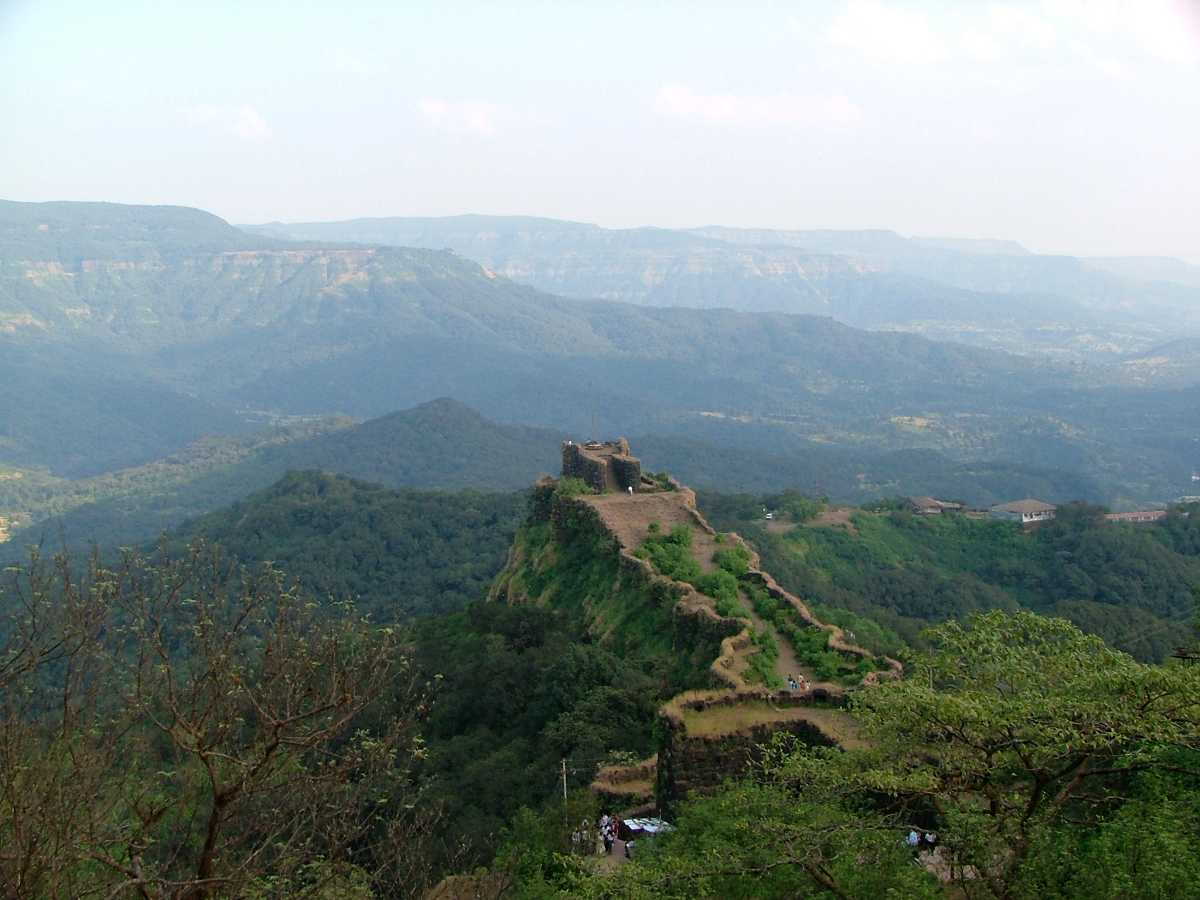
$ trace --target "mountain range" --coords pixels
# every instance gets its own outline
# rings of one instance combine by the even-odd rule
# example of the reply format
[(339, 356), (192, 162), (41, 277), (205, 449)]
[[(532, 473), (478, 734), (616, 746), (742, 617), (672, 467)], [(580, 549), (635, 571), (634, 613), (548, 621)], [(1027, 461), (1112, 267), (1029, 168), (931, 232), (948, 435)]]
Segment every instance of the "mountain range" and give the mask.
[(887, 230), (860, 231), (743, 229), (716, 227), (681, 230), (652, 228), (606, 229), (594, 225), (540, 218), (468, 215), (439, 218), (383, 218), (328, 222), (243, 226), (254, 234), (279, 238), (451, 249), (501, 275), (564, 296), (611, 299), (653, 306), (715, 307), (828, 315), (854, 327), (913, 331), (929, 336), (1024, 353), (1049, 352), (1070, 359), (1107, 360), (1123, 353), (1147, 350), (1184, 330), (1200, 335), (1200, 268), (1170, 259), (1083, 259), (1033, 254), (1015, 242), (905, 237)]
[[(0, 391), (15, 414), (0, 422), (0, 462), (8, 477), (87, 477), (154, 463), (206, 435), (246, 435), (265, 426), (291, 427), (335, 414), (366, 420), (447, 395), (498, 421), (577, 435), (620, 433), (690, 440), (790, 459), (824, 450), (847, 459), (910, 451), (930, 452), (929, 465), (1012, 467), (1089, 478), (1100, 498), (1119, 504), (1172, 496), (1186, 490), (1198, 447), (1189, 419), (1200, 393), (1185, 364), (1163, 380), (1158, 362), (1138, 368), (1137, 378), (1118, 377), (1119, 366), (1085, 365), (942, 342), (907, 333), (865, 331), (822, 316), (639, 304), (553, 296), (448, 250), (304, 242), (247, 233), (201, 210), (70, 203), (1, 203), (0, 208)], [(649, 230), (630, 236), (574, 225), (592, 241), (698, 242), (729, 254), (736, 244), (706, 235)], [(1031, 254), (951, 251), (915, 244), (912, 253), (1027, 261)], [(852, 239), (863, 248), (894, 246), (899, 237), (872, 233)], [(830, 254), (830, 265), (850, 274), (848, 259)], [(823, 253), (844, 245), (844, 236), (819, 248)]]

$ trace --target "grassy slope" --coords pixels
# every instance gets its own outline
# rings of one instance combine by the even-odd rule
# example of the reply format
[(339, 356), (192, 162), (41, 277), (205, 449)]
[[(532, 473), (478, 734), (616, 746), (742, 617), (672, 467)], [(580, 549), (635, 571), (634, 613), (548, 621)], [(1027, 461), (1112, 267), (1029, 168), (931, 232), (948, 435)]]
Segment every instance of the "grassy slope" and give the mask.
[[(859, 510), (852, 516), (853, 532), (843, 527), (798, 527), (781, 534), (768, 532), (761, 524), (728, 511), (732, 506), (713, 496), (706, 498), (708, 513), (724, 527), (736, 527), (760, 549), (766, 566), (786, 586), (822, 607), (850, 610), (878, 622), (912, 642), (923, 625), (980, 609), (1028, 607), (1043, 613), (1062, 615), (1140, 658), (1158, 660), (1172, 649), (1186, 630), (1196, 590), (1200, 589), (1200, 556), (1163, 526), (1112, 525), (1098, 520), (1096, 510), (1078, 506), (1063, 511), (1058, 522), (1034, 531), (1022, 531), (1012, 524), (956, 516), (916, 517), (905, 512), (873, 513)], [(1171, 527), (1186, 531), (1192, 525), (1178, 518)]]
[(510, 566), (496, 583), (496, 594), (555, 608), (583, 621), (589, 634), (620, 656), (652, 657), (668, 662), (675, 691), (708, 685), (707, 665), (718, 655), (717, 644), (701, 641), (693, 649), (675, 646), (675, 628), (672, 616), (673, 599), (649, 596), (642, 581), (622, 575), (614, 546), (605, 534), (572, 529), (568, 540), (556, 539), (552, 525), (546, 521), (529, 521), (518, 531)]

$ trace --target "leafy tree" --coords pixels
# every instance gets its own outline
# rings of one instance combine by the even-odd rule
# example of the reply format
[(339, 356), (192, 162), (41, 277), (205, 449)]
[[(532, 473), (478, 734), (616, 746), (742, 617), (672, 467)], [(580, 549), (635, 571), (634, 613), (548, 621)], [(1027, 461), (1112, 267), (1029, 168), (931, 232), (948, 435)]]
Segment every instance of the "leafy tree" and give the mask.
[[(562, 893), (592, 897), (781, 897), (875, 898), (879, 897), (1062, 898), (1187, 896), (1195, 885), (1200, 859), (1195, 839), (1200, 802), (1200, 676), (1191, 669), (1142, 665), (1060, 620), (992, 612), (931, 630), (929, 650), (917, 656), (906, 679), (859, 692), (853, 702), (866, 747), (848, 751), (802, 747), (778, 737), (757, 777), (727, 785), (712, 796), (687, 803), (675, 830), (613, 877), (575, 876)], [(937, 849), (916, 854), (903, 840), (912, 828), (937, 834)]]
[(1200, 832), (1200, 781), (1165, 777), (1159, 773), (1141, 775), (1130, 785), (1132, 798), (1094, 828), (1063, 827), (1048, 833), (1031, 854), (1019, 886), (1020, 895), (1047, 900), (1074, 898), (1117, 897), (1139, 900), (1189, 896), (1200, 882), (1200, 845), (1195, 838)]
[(1186, 668), (1143, 666), (1062, 620), (1044, 619), (1032, 614), (992, 612), (930, 630), (931, 651), (918, 655), (905, 679), (857, 694), (853, 706), (872, 749), (839, 755), (817, 752), (793, 754), (781, 767), (779, 775), (804, 795), (833, 802), (850, 795), (892, 797), (883, 819), (899, 827), (924, 815), (936, 822), (954, 879), (980, 896), (1018, 897), (1027, 868), (1047, 836), (1075, 821), (1091, 822), (1128, 797), (1127, 782), (1139, 773), (1154, 771), (1200, 775), (1200, 674)]
[(857, 808), (798, 799), (784, 784), (745, 781), (687, 805), (675, 832), (657, 839), (652, 847), (638, 847), (634, 862), (611, 877), (583, 877), (566, 892), (594, 898), (746, 898), (858, 898), (901, 897), (917, 900), (942, 896), (935, 879), (914, 865), (897, 833), (878, 824), (865, 827)]

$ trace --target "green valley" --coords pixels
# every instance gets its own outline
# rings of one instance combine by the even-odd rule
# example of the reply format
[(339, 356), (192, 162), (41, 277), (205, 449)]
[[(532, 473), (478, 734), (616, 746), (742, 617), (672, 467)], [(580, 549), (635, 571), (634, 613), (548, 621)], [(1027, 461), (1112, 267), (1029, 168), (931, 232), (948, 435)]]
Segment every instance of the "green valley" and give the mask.
[[(12, 400), (28, 411), (66, 402), (105, 408), (90, 371), (71, 361), (102, 354), (106, 370), (140, 380), (145, 392), (163, 392), (163, 404), (116, 403), (128, 434), (148, 434), (140, 445), (111, 437), (119, 451), (101, 448), (107, 432), (86, 416), (57, 418), (52, 425), (26, 414), (9, 420), (0, 461), (15, 467), (47, 466), (56, 474), (90, 474), (147, 462), (206, 433), (231, 431), (257, 416), (377, 416), (449, 395), (501, 421), (572, 430), (679, 435), (735, 447), (812, 443), (854, 454), (920, 450), (941, 453), (955, 465), (987, 463), (1075, 473), (1099, 481), (1106, 502), (1169, 499), (1185, 491), (1196, 451), (1185, 413), (1195, 407), (1197, 387), (1174, 371), (1166, 382), (1140, 374), (1134, 387), (1114, 386), (1110, 370), (926, 340), (910, 333), (861, 331), (819, 316), (653, 307), (555, 297), (505, 279), (451, 252), (387, 247), (289, 243), (252, 236), (193, 209), (6, 203), (0, 209), (8, 253), (0, 273), (1, 381), (24, 388)], [(202, 420), (196, 403), (227, 422)]]

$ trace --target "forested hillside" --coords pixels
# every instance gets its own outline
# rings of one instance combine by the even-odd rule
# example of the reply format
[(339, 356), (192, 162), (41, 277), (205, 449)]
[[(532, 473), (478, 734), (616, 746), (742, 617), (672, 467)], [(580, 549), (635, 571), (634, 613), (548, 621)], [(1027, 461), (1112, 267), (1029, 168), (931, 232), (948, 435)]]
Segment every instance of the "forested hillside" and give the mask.
[[(578, 817), (595, 818), (599, 801), (583, 792), (601, 763), (631, 764), (661, 747), (660, 703), (682, 690), (708, 687), (721, 633), (692, 633), (626, 577), (613, 546), (586, 527), (529, 517), (527, 494), (390, 489), (320, 472), (291, 472), (267, 490), (188, 524), (163, 543), (158, 561), (126, 557), (111, 571), (92, 569), (75, 588), (71, 568), (7, 569), (0, 593), (22, 590), (42, 607), (6, 606), (19, 628), (0, 631), (3, 651), (57, 641), (59, 626), (86, 638), (70, 645), (73, 659), (103, 661), (101, 685), (116, 699), (129, 684), (165, 704), (176, 682), (228, 716), (246, 715), (247, 704), (297, 702), (273, 695), (275, 672), (302, 698), (323, 697), (325, 671), (352, 646), (336, 698), (349, 717), (294, 736), (296, 750), (277, 762), (268, 751), (255, 790), (292, 815), (278, 824), (238, 798), (220, 816), (220, 859), (209, 861), (189, 835), (188, 815), (213, 811), (199, 751), (187, 742), (157, 743), (137, 703), (114, 705), (122, 730), (88, 729), (87, 752), (67, 764), (56, 704), (47, 702), (60, 669), (39, 663), (2, 673), (34, 706), (0, 722), (11, 760), (0, 781), (15, 789), (14, 772), (70, 773), (72, 784), (105, 786), (106, 804), (75, 804), (27, 784), (16, 812), (20, 826), (43, 828), (47, 816), (74, 839), (68, 865), (54, 866), (37, 844), (22, 844), (18, 858), (34, 866), (26, 879), (77, 889), (109, 883), (120, 871), (83, 864), (88, 854), (136, 840), (151, 877), (185, 882), (236, 864), (247, 884), (360, 891), (350, 896), (406, 896), (445, 873), (485, 866), (530, 900), (548, 883), (570, 896), (676, 896), (660, 880), (718, 885), (721, 896), (790, 897), (814, 883), (786, 835), (818, 841), (821, 822), (834, 829), (821, 840), (830, 879), (863, 899), (884, 885), (908, 884), (912, 896), (939, 897), (927, 873), (904, 854), (899, 824), (912, 816), (951, 846), (954, 831), (908, 795), (922, 772), (900, 772), (859, 745), (832, 755), (784, 742), (754, 783), (731, 781), (710, 797), (694, 795), (680, 809), (678, 837), (639, 852), (628, 870), (607, 876), (568, 853)], [(1022, 605), (1069, 617), (1148, 658), (1159, 652), (1162, 625), (1183, 636), (1200, 576), (1200, 516), (1173, 515), (1160, 527), (1103, 525), (1092, 507), (1065, 508), (1053, 524), (1028, 533), (1006, 524), (953, 517), (920, 520), (898, 510), (858, 511), (842, 525), (805, 526), (821, 503), (789, 494), (705, 496), (708, 513), (754, 539), (769, 569), (831, 621), (923, 668), (891, 689), (854, 693), (850, 710), (897, 761), (909, 746), (936, 753), (927, 724), (969, 707), (1001, 731), (1037, 713), (1046, 727), (1037, 752), (1105, 757), (1112, 749), (1081, 744), (1091, 731), (1072, 709), (1102, 718), (1119, 707), (1123, 745), (1173, 778), (1170, 796), (1192, 796), (1176, 743), (1187, 744), (1189, 705), (1163, 702), (1189, 690), (1184, 669), (1157, 672), (1053, 623), (1007, 616)], [(299, 846), (277, 847), (261, 865), (236, 848), (266, 847), (278, 828), (334, 844), (345, 838), (306, 813), (320, 806), (356, 829), (387, 821), (387, 829), (349, 844), (326, 869)], [(1107, 819), (1052, 820), (1055, 830), (1031, 835), (1028, 862), (1010, 876), (1023, 884), (1047, 877), (1055, 843), (1114, 838)], [(1163, 785), (1140, 778), (1113, 786), (1108, 802), (1125, 823), (1168, 801)], [(1122, 877), (1120, 859), (1093, 848), (1069, 874), (1075, 885)], [(266, 743), (251, 728), (244, 743), (216, 727), (206, 748), (252, 763)], [(150, 825), (117, 814), (135, 804), (147, 778), (156, 784), (164, 819)], [(937, 636), (915, 637), (918, 625), (989, 609), (1002, 617), (969, 623), (978, 639), (951, 623)], [(1182, 805), (1147, 820), (1141, 841), (1161, 841), (1178, 832)], [(1017, 709), (997, 699), (986, 684), (998, 673), (1028, 686)], [(844, 800), (886, 784), (902, 798), (900, 810)], [(1150, 698), (1140, 707), (1097, 675), (1097, 661)], [(984, 842), (955, 852), (991, 854), (991, 824), (965, 820), (959, 827)], [(1146, 756), (1134, 731), (1145, 723), (1173, 745)], [(947, 803), (970, 805), (972, 793), (956, 781), (939, 786)], [(509, 582), (489, 601), (484, 593), (508, 558)], [(560, 773), (566, 759), (571, 824), (564, 828)], [(774, 839), (743, 840), (748, 823), (769, 823)], [(169, 664), (138, 670), (138, 647)], [(762, 526), (762, 504), (778, 510), (771, 532)], [(956, 680), (963, 664), (982, 672), (964, 684)], [(865, 854), (876, 861), (867, 869), (842, 865)], [(195, 659), (217, 675), (192, 680)], [(454, 416), (462, 411), (442, 403), (431, 414)], [(1154, 871), (1152, 884), (1173, 883), (1169, 872)], [(109, 627), (129, 622), (158, 622), (156, 628)], [(746, 873), (762, 861), (773, 875)], [(228, 633), (233, 656), (219, 654)], [(994, 827), (1012, 825), (1001, 809)], [(54, 754), (33, 753), (44, 739)], [(1190, 867), (1190, 850), (1173, 857)]]
[(11, 338), (0, 316), (0, 473), (11, 466), (48, 468), (61, 477), (82, 478), (121, 468), (149, 463), (209, 434), (242, 435), (252, 427), (225, 403), (211, 402), (144, 376), (139, 367), (122, 356), (91, 348), (59, 345), (39, 338), (27, 343)]
[(306, 591), (323, 599), (352, 601), (356, 610), (376, 621), (387, 622), (456, 611), (481, 598), (504, 562), (514, 532), (526, 509), (525, 493), (490, 494), (467, 490), (443, 491), (394, 490), (348, 478), (316, 472), (292, 472), (266, 490), (189, 523), (169, 536), (169, 545), (177, 552), (199, 539), (220, 545), (251, 567), (269, 561), (300, 582)]
[[(510, 605), (485, 599), (508, 554), (526, 543), (513, 539), (528, 515), (529, 493), (486, 494), (471, 490), (441, 491), (393, 490), (323, 473), (295, 472), (244, 501), (201, 518), (172, 533), (164, 548), (173, 556), (186, 555), (188, 546), (201, 539), (255, 572), (269, 560), (335, 617), (347, 609), (378, 624), (406, 624), (416, 671), (436, 685), (422, 730), (424, 755), (417, 770), (435, 839), (423, 850), (430, 865), (463, 868), (490, 862), (509, 822), (522, 806), (538, 806), (560, 789), (553, 775), (564, 754), (571, 758), (571, 788), (585, 786), (599, 763), (651, 753), (658, 702), (673, 691), (704, 681), (703, 666), (682, 665), (660, 638), (642, 645), (596, 640), (597, 618), (580, 604)], [(556, 568), (572, 597), (590, 589), (600, 595), (617, 581), (616, 562), (583, 541), (565, 547)]]
[(0, 558), (20, 559), (27, 544), (45, 540), (54, 547), (64, 538), (68, 545), (83, 546), (94, 542), (109, 547), (141, 544), (189, 519), (226, 506), (268, 486), (290, 470), (318, 469), (391, 487), (468, 488), (515, 491), (529, 486), (540, 475), (557, 469), (559, 435), (549, 430), (495, 424), (455, 401), (443, 399), (356, 425), (347, 420), (300, 423), (237, 440), (208, 440), (170, 458), (143, 467), (74, 482), (53, 479), (40, 472), (12, 473), (0, 483), (0, 512), (14, 525), (10, 544), (0, 546)]
[[(9, 470), (0, 482), (0, 514), (8, 521), (12, 539), (0, 548), (0, 558), (20, 559), (28, 543), (127, 545), (142, 543), (190, 518), (213, 511), (266, 487), (288, 470), (318, 469), (392, 487), (463, 488), (511, 491), (529, 486), (538, 476), (557, 470), (559, 441), (566, 436), (550, 430), (497, 424), (458, 402), (445, 398), (359, 424), (344, 418), (297, 421), (237, 438), (206, 438), (163, 459), (132, 469), (76, 480), (60, 479), (38, 470)], [(634, 438), (648, 468), (675, 472), (690, 484), (719, 491), (798, 490), (856, 504), (899, 493), (958, 496), (980, 505), (1004, 501), (1014, 493), (1058, 499), (1103, 500), (1105, 490), (1093, 479), (1062, 470), (1042, 470), (1000, 463), (957, 463), (934, 451), (844, 452), (813, 442), (800, 442), (768, 429), (738, 435), (714, 421), (701, 430), (710, 440), (664, 435)]]
[(824, 0), (820, 2), (47, 2), (0, 1), (0, 315), (0, 900), (1200, 900), (1200, 0)]
[[(849, 510), (837, 525), (803, 521), (820, 509), (801, 497), (787, 495), (702, 495), (703, 507), (720, 527), (734, 528), (752, 541), (781, 582), (822, 609), (846, 609), (880, 624), (906, 643), (919, 642), (919, 630), (930, 624), (993, 609), (1031, 609), (1043, 615), (1063, 617), (1137, 658), (1158, 662), (1189, 640), (1193, 615), (1200, 593), (1200, 520), (1195, 507), (1174, 510), (1162, 524), (1136, 525), (1104, 521), (1102, 508), (1077, 503), (1060, 508), (1056, 520), (1028, 531), (1009, 523), (956, 515), (914, 516), (902, 501), (883, 511)], [(777, 521), (763, 522), (763, 508), (779, 509)]]

